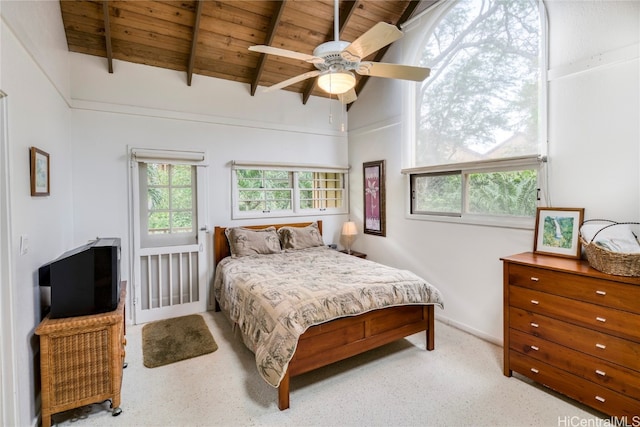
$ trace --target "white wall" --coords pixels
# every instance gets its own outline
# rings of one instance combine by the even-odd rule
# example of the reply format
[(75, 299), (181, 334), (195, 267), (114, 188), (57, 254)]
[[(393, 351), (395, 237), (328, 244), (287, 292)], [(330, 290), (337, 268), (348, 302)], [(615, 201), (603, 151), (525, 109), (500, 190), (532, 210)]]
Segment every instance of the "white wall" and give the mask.
[[(10, 188), (10, 235), (3, 235), (2, 239), (13, 237), (7, 246), (11, 249), (12, 273), (9, 283), (2, 283), (3, 287), (11, 287), (10, 302), (14, 314), (13, 331), (9, 330), (10, 325), (2, 323), (2, 337), (14, 334), (14, 342), (9, 346), (2, 342), (2, 351), (14, 365), (17, 387), (14, 393), (3, 396), (3, 404), (8, 405), (16, 425), (32, 425), (40, 409), (39, 398), (39, 346), (34, 330), (41, 320), (40, 291), (37, 280), (37, 268), (57, 256), (72, 243), (73, 218), (71, 184), (71, 141), (69, 137), (70, 111), (59, 91), (26, 50), (6, 21), (5, 11), (18, 12), (3, 1), (1, 33), (1, 55), (2, 71), (0, 87), (7, 94), (8, 114), (8, 154), (10, 158), (8, 176)], [(50, 154), (51, 170), (51, 195), (47, 197), (30, 197), (29, 149), (33, 145)], [(32, 2), (24, 2), (33, 13), (33, 19), (38, 23), (43, 16), (56, 17), (46, 4), (42, 9), (34, 8)], [(20, 255), (20, 236), (28, 237), (28, 252)], [(25, 15), (19, 13), (13, 16), (24, 19)], [(38, 33), (31, 33), (32, 40), (38, 37)]]
[[(550, 30), (549, 135), (549, 196), (553, 206), (585, 207), (585, 218), (607, 218), (623, 221), (638, 221), (640, 217), (640, 180), (638, 164), (640, 157), (640, 104), (640, 74), (638, 62), (640, 25), (640, 2), (587, 0), (583, 1), (547, 0)], [(533, 249), (533, 230), (508, 229), (406, 219), (408, 184), (399, 172), (402, 166), (403, 136), (401, 120), (403, 82), (371, 78), (358, 101), (350, 110), (349, 157), (354, 171), (351, 175), (352, 217), (362, 220), (362, 162), (387, 159), (387, 237), (360, 236), (353, 247), (369, 254), (371, 259), (411, 269), (441, 289), (445, 299), (445, 310), (436, 312), (440, 318), (495, 342), (502, 342), (502, 267), (499, 257)], [(402, 61), (402, 44), (389, 49), (385, 62)]]

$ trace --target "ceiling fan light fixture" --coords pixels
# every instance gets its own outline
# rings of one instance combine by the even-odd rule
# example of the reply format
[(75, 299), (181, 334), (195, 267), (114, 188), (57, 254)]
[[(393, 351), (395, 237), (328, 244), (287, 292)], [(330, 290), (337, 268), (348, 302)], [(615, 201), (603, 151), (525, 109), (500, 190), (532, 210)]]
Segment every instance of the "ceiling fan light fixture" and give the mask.
[(320, 75), (317, 83), (320, 88), (326, 92), (332, 94), (342, 94), (347, 92), (355, 86), (356, 80), (354, 74), (349, 71), (344, 70), (340, 71), (337, 71), (325, 73)]

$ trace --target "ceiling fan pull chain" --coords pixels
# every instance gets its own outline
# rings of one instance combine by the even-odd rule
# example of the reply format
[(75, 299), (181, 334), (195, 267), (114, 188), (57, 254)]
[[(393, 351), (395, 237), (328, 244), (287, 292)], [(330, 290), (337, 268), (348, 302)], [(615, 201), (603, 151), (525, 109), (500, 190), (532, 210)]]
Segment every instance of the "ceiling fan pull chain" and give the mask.
[(331, 93), (329, 93), (329, 123), (332, 124), (333, 124), (333, 112), (331, 98)]

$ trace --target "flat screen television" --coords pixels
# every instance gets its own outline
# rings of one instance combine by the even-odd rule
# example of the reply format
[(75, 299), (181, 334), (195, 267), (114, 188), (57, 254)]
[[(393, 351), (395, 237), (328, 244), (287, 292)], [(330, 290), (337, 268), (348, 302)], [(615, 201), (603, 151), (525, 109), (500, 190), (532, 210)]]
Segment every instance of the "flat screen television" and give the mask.
[(66, 252), (56, 259), (39, 268), (39, 286), (50, 286), (51, 292), (49, 314), (51, 318), (60, 318), (101, 313), (115, 310), (119, 302), (120, 288), (120, 273), (121, 243), (120, 238), (100, 238), (87, 244)]

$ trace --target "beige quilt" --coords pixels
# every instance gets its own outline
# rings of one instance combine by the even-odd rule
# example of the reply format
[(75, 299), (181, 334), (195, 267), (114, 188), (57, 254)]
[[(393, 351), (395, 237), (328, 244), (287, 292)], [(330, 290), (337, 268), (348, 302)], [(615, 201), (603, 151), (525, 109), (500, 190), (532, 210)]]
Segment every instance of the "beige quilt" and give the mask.
[(236, 258), (227, 257), (217, 265), (213, 291), (224, 313), (240, 328), (246, 345), (255, 353), (258, 370), (265, 381), (276, 388), (279, 384), (295, 351), (299, 337), (310, 327), (337, 318), (359, 314), (384, 307), (417, 304), (435, 304), (443, 307), (442, 297), (437, 289), (413, 273), (344, 254), (326, 247), (316, 247), (307, 249), (264, 255), (253, 255)]

